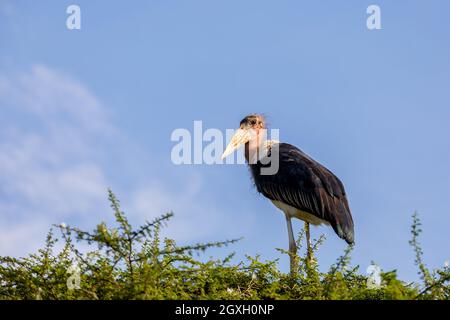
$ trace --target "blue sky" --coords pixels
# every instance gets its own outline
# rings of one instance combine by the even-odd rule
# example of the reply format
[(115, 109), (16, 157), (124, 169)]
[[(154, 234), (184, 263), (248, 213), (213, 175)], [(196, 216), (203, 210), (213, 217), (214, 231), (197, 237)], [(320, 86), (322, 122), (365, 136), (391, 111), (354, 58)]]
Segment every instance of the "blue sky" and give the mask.
[[(111, 216), (106, 199), (106, 187), (113, 187), (135, 224), (173, 209), (176, 214), (166, 233), (181, 242), (217, 240), (244, 236), (244, 240), (231, 248), (239, 255), (260, 253), (264, 258), (280, 257), (274, 248), (287, 248), (287, 233), (283, 214), (253, 189), (247, 167), (215, 165), (175, 166), (170, 160), (172, 130), (179, 128), (193, 129), (193, 120), (202, 120), (204, 128), (233, 129), (242, 117), (251, 112), (265, 113), (271, 126), (280, 129), (280, 139), (298, 146), (337, 174), (346, 186), (356, 226), (356, 246), (352, 259), (364, 269), (374, 260), (385, 270), (397, 269), (402, 279), (417, 279), (413, 253), (408, 244), (411, 215), (417, 209), (423, 222), (423, 244), (427, 265), (438, 268), (450, 257), (449, 244), (450, 136), (450, 27), (447, 20), (450, 4), (446, 1), (137, 1), (131, 4), (125, 1), (0, 1), (0, 254), (22, 255), (41, 246), (50, 224), (64, 222), (91, 228), (101, 220), (111, 221)], [(318, 256), (320, 264), (327, 266), (341, 254), (346, 245), (330, 229), (320, 228), (313, 231), (314, 238), (325, 232), (327, 239)], [(66, 28), (66, 7), (74, 2), (81, 7), (82, 29), (71, 31)], [(374, 3), (381, 7), (382, 30), (369, 31), (366, 27), (366, 7)], [(281, 267), (287, 269), (288, 259), (282, 256)], [(210, 251), (208, 255), (220, 255), (228, 250)], [(303, 224), (296, 221), (294, 226), (298, 231)]]

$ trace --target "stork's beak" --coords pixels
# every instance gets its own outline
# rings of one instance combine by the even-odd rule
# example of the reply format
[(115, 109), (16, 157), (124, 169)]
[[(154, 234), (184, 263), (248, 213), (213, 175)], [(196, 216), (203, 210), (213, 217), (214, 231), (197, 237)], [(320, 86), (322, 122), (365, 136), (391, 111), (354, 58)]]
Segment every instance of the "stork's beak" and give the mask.
[(228, 145), (223, 153), (221, 158), (223, 159), (234, 152), (236, 150), (242, 145), (244, 145), (249, 141), (250, 141), (253, 135), (253, 130), (251, 129), (243, 129), (239, 128), (235, 133), (231, 139), (230, 143)]

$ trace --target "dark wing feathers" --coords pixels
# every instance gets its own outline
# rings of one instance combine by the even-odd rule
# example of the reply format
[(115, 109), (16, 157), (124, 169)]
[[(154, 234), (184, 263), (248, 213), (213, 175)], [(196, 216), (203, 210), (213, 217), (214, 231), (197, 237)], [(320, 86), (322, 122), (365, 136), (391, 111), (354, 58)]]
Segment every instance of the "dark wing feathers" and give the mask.
[[(278, 148), (279, 156), (279, 169), (277, 173), (273, 175), (260, 175), (260, 168), (271, 164), (264, 165), (259, 162), (251, 166), (253, 176), (257, 190), (269, 199), (280, 201), (298, 209), (314, 215), (323, 220), (329, 222), (339, 237), (343, 238), (349, 243), (354, 243), (354, 229), (353, 222), (344, 187), (341, 181), (330, 171), (294, 146), (285, 143), (281, 143), (272, 145), (272, 148)], [(276, 150), (271, 150), (272, 153)]]

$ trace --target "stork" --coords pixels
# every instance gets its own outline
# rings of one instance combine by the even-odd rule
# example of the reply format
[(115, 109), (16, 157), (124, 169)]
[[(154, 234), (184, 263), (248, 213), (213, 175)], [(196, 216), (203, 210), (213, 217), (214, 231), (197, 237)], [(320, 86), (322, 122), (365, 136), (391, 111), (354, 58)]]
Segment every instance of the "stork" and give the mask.
[[(305, 222), (307, 249), (307, 261), (312, 260), (312, 251), (310, 239), (310, 225), (330, 225), (338, 236), (350, 244), (354, 244), (354, 225), (344, 187), (341, 181), (329, 170), (296, 147), (290, 144), (267, 140), (265, 135), (266, 125), (264, 115), (252, 114), (243, 119), (224, 152), (221, 159), (226, 157), (243, 145), (245, 146), (245, 157), (250, 169), (257, 191), (266, 197), (278, 208), (284, 212), (287, 224), (289, 243), (291, 273), (294, 272), (297, 249), (294, 237), (291, 219), (297, 218)], [(273, 160), (272, 156), (278, 156), (278, 170), (273, 174), (263, 174), (261, 169), (269, 167)]]

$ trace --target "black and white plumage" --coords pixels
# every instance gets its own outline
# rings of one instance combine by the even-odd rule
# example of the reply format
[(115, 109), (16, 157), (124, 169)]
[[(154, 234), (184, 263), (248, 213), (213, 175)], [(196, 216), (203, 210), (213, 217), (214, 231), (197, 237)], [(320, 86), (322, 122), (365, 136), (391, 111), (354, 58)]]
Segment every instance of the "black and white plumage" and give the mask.
[[(228, 145), (222, 156), (223, 159), (244, 144), (245, 148), (245, 157), (250, 167), (255, 186), (260, 193), (272, 201), (274, 205), (285, 213), (287, 223), (289, 240), (289, 247), (291, 254), (291, 272), (293, 269), (294, 261), (293, 257), (297, 250), (292, 228), (291, 219), (294, 217), (305, 221), (308, 250), (308, 257), (311, 258), (309, 224), (317, 225), (324, 224), (330, 225), (339, 237), (343, 239), (349, 244), (354, 244), (354, 224), (343, 184), (332, 172), (293, 145), (265, 140), (265, 119), (262, 115), (253, 114), (246, 117), (240, 122), (240, 126)], [(271, 166), (276, 156), (278, 161), (278, 170), (272, 174), (262, 174), (262, 170)]]
[(276, 203), (277, 207), (281, 203), (297, 209), (298, 213), (294, 212), (293, 216), (315, 225), (322, 224), (330, 224), (338, 236), (350, 244), (354, 244), (354, 231), (353, 222), (344, 187), (341, 181), (330, 171), (294, 146), (286, 143), (276, 143), (268, 147), (268, 157), (272, 152), (272, 148), (276, 148), (279, 155), (279, 171), (273, 175), (260, 175), (261, 168), (271, 164), (262, 164), (265, 160), (259, 161), (255, 164), (250, 164), (252, 174), (257, 190), (266, 197)]

